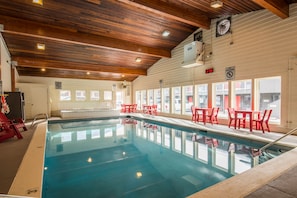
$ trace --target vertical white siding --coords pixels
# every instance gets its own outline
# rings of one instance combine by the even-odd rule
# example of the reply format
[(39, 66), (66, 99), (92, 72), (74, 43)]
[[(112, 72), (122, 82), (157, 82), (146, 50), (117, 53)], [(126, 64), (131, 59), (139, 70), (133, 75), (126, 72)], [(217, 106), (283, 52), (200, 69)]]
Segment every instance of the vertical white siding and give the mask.
[[(211, 30), (203, 30), (203, 41), (213, 53), (212, 57), (206, 61), (204, 66), (193, 68), (181, 68), (181, 63), (183, 60), (183, 46), (193, 41), (193, 35), (190, 36), (179, 45), (172, 51), (172, 58), (168, 59), (162, 59), (153, 66), (148, 72), (148, 76), (141, 76), (133, 82), (134, 91), (144, 89), (151, 89), (159, 87), (159, 80), (163, 79), (163, 87), (171, 87), (177, 85), (208, 83), (225, 81), (225, 67), (235, 66), (235, 80), (260, 78), (258, 77), (278, 76), (282, 76), (282, 102), (281, 106), (282, 116), (281, 126), (288, 127), (287, 123), (292, 122), (291, 126), (297, 126), (297, 116), (293, 116), (297, 113), (297, 92), (292, 88), (290, 94), (287, 88), (289, 84), (296, 85), (296, 82), (288, 82), (288, 79), (293, 81), (294, 77), (288, 78), (289, 72), (288, 73), (289, 61), (292, 57), (297, 56), (297, 3), (290, 5), (290, 17), (286, 19), (282, 19), (268, 11), (264, 10), (238, 15), (232, 16), (232, 33), (221, 37), (215, 37), (215, 28), (216, 20), (212, 20)], [(205, 69), (214, 67), (214, 73), (209, 74), (205, 74)], [(290, 113), (288, 110), (288, 101), (291, 101), (291, 106)], [(230, 44), (232, 40), (233, 44)]]

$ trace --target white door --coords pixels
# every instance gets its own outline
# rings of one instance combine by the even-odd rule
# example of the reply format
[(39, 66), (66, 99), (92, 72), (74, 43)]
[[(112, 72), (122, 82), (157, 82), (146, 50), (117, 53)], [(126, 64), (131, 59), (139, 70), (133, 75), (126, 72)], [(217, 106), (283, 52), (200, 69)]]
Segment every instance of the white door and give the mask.
[(27, 83), (21, 83), (17, 85), (19, 86), (20, 91), (24, 93), (25, 105), (24, 107), (25, 111), (25, 119), (34, 119), (35, 116), (39, 114), (49, 114), (48, 97), (48, 89), (46, 85), (33, 84)]

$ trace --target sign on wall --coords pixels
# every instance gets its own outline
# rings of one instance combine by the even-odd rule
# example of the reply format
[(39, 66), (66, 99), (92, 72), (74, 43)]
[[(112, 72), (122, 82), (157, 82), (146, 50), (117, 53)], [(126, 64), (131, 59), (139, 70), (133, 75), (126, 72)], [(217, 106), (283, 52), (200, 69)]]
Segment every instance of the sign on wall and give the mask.
[(226, 67), (225, 70), (225, 74), (226, 80), (233, 80), (235, 77), (235, 66), (230, 66), (232, 67)]

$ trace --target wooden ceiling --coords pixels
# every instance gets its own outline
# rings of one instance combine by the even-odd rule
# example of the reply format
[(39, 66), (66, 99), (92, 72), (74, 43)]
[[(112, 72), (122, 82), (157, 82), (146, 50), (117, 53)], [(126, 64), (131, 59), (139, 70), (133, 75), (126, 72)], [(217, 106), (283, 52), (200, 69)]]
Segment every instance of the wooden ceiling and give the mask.
[[(263, 9), (267, 9), (281, 18), (289, 18), (289, 3), (296, 3), (297, 0), (222, 0), (224, 7), (216, 9), (210, 7), (211, 0), (105, 0), (43, 0), (43, 5), (34, 4), (31, 0), (0, 0), (0, 22), (3, 26), (0, 29), (12, 58), (12, 63), (16, 68), (20, 76), (58, 77), (65, 78), (125, 81), (132, 81), (140, 75), (147, 75), (147, 69), (162, 58), (170, 58), (172, 49), (199, 28), (209, 30), (211, 19), (219, 18)], [(37, 43), (45, 44), (45, 50), (37, 50)], [(161, 37), (164, 30), (170, 31), (170, 35), (166, 37)], [(142, 61), (138, 63), (134, 61), (139, 57)]]

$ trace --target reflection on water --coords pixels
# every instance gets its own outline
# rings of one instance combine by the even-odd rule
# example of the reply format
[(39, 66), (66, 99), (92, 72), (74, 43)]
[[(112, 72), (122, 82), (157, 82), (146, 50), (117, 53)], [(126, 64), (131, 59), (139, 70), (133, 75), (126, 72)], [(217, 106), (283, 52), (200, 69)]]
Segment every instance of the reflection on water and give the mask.
[[(49, 124), (49, 131), (47, 136), (46, 154), (43, 187), (43, 197), (165, 197), (185, 197), (235, 175), (243, 172), (267, 160), (266, 156), (256, 155), (255, 153), (257, 144), (249, 142), (237, 141), (219, 137), (209, 136), (205, 133), (197, 131), (185, 131), (167, 126), (158, 125), (126, 118), (124, 119), (117, 119), (68, 123)], [(270, 151), (276, 155), (280, 154), (279, 150)]]

